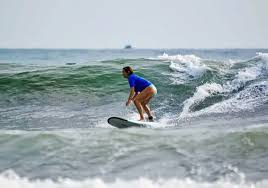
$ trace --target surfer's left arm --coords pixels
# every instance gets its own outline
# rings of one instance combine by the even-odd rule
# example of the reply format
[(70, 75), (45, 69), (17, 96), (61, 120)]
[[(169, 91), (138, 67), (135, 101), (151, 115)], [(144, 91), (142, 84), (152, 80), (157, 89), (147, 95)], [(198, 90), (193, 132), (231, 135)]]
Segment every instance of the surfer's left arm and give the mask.
[(131, 87), (130, 89), (129, 98), (128, 96), (128, 101), (126, 102), (126, 106), (129, 106), (134, 97), (136, 96), (134, 87)]
[(139, 93), (140, 92), (135, 92), (135, 94), (131, 100), (134, 101), (135, 101), (136, 98)]

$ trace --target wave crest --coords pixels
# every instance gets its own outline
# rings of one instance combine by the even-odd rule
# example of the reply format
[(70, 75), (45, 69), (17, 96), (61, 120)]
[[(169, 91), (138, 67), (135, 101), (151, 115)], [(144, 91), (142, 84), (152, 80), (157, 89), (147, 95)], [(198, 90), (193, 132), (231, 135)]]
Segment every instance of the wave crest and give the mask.
[(163, 179), (153, 180), (146, 178), (142, 178), (131, 180), (125, 180), (117, 179), (113, 182), (106, 182), (99, 178), (89, 179), (79, 181), (77, 180), (59, 178), (56, 182), (50, 179), (40, 180), (41, 179), (34, 180), (30, 180), (26, 178), (19, 177), (17, 174), (12, 171), (8, 171), (0, 174), (0, 187), (17, 188), (48, 188), (46, 187), (53, 188), (82, 188), (86, 187), (89, 188), (116, 188), (120, 187), (139, 188), (178, 188), (182, 187), (195, 188), (259, 188), (268, 186), (268, 180), (259, 181), (254, 183), (247, 182), (241, 181), (243, 182), (232, 182), (227, 179), (220, 180), (215, 182), (199, 182), (192, 180), (188, 178), (182, 179)]
[[(199, 77), (203, 75), (209, 69), (206, 65), (202, 63), (203, 60), (199, 57), (192, 54), (190, 55), (183, 55), (177, 54), (179, 55), (169, 56), (168, 54), (164, 53), (162, 56), (158, 56), (158, 59), (162, 60), (166, 60), (170, 61), (170, 63), (169, 68), (173, 71), (175, 71), (175, 74), (171, 75), (174, 77), (172, 78), (178, 78), (181, 80), (185, 81), (189, 79), (194, 79)], [(177, 82), (179, 81), (174, 81)]]

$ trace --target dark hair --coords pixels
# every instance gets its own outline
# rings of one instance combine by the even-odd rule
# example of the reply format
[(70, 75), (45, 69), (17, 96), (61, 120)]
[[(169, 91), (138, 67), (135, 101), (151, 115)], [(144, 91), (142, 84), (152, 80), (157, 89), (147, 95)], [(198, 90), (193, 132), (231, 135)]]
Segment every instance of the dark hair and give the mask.
[(127, 75), (131, 75), (133, 73), (133, 69), (131, 67), (127, 66), (122, 69), (127, 73), (129, 74)]

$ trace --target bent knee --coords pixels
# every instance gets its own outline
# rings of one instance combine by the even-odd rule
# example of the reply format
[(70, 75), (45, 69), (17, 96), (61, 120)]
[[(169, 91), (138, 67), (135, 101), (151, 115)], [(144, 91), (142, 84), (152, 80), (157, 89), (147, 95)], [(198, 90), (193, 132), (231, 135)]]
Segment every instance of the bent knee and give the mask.
[(141, 99), (136, 99), (135, 98), (134, 103), (143, 103), (139, 100)]

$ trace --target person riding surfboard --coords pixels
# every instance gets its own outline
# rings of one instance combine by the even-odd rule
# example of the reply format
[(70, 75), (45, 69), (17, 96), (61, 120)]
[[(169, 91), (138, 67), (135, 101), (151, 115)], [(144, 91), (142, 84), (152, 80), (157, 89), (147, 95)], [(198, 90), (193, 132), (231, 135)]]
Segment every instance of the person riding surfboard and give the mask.
[(140, 117), (140, 121), (144, 121), (144, 111), (146, 112), (150, 121), (153, 121), (153, 118), (152, 113), (148, 105), (148, 104), (152, 98), (154, 96), (157, 94), (157, 90), (155, 86), (149, 81), (135, 74), (134, 73), (132, 68), (128, 66), (122, 69), (122, 71), (123, 77), (128, 79), (130, 90), (128, 99), (125, 106), (129, 106), (131, 103), (133, 101), (139, 113)]

